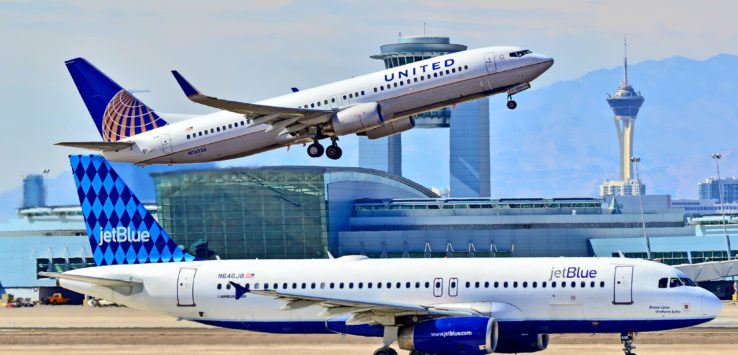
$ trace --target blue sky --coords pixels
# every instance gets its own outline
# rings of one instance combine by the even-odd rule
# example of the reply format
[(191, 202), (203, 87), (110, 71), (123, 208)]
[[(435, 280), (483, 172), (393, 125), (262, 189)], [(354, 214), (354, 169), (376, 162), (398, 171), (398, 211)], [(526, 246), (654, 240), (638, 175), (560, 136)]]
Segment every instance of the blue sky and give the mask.
[[(623, 34), (629, 35), (631, 63), (674, 56), (703, 59), (722, 53), (738, 54), (738, 26), (734, 26), (738, 3), (731, 1), (696, 2), (692, 1), (477, 1), (210, 1), (206, 2), (158, 1), (93, 2), (89, 1), (0, 1), (0, 81), (0, 101), (4, 136), (0, 143), (3, 172), (0, 176), (0, 193), (18, 185), (24, 174), (50, 169), (53, 177), (68, 168), (67, 154), (79, 151), (52, 146), (56, 142), (66, 140), (98, 140), (98, 135), (63, 64), (68, 59), (83, 55), (126, 88), (152, 90), (138, 97), (158, 111), (186, 113), (210, 112), (184, 99), (169, 71), (177, 68), (202, 91), (224, 98), (254, 101), (286, 93), (291, 86), (308, 87), (380, 69), (382, 63), (369, 59), (381, 45), (395, 41), (398, 35), (421, 35), (425, 21), (428, 35), (449, 35), (452, 41), (474, 47), (509, 44), (523, 46), (556, 57), (556, 65), (533, 85), (539, 88), (563, 80), (574, 79), (594, 69), (621, 66)], [(281, 150), (225, 163), (225, 165), (328, 164), (328, 159), (310, 160), (301, 149)], [(357, 165), (356, 139), (344, 139), (345, 157), (340, 164)], [(441, 139), (445, 132), (413, 131), (408, 137), (423, 135), (422, 139)], [(430, 147), (429, 156), (448, 156), (442, 146)], [(429, 177), (425, 184), (442, 186), (449, 179)], [(426, 148), (408, 144), (405, 149), (421, 154)]]

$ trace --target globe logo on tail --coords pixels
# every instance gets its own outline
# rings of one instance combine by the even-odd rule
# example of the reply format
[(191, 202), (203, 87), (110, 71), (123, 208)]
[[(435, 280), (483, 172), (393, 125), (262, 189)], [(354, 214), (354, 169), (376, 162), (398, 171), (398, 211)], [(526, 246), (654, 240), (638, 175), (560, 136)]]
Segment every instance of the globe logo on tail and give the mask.
[(105, 109), (102, 122), (103, 138), (106, 142), (113, 142), (166, 125), (166, 121), (160, 118), (154, 111), (137, 99), (126, 90), (121, 90), (111, 98)]

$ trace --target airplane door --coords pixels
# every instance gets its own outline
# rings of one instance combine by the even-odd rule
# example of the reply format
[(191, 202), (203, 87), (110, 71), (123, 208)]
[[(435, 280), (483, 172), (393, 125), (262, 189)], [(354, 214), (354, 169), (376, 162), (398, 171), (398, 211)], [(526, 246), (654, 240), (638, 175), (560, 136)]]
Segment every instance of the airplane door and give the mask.
[(485, 63), (488, 73), (493, 73), (497, 71), (497, 67), (495, 59), (495, 54), (494, 52), (490, 52), (486, 54), (485, 55)]
[(433, 289), (433, 293), (435, 297), (441, 297), (443, 294), (443, 279), (439, 278), (435, 278), (434, 280)]
[(336, 95), (332, 95), (329, 100), (329, 104), (331, 109), (336, 109), (339, 107), (339, 103), (338, 98)]
[(177, 300), (178, 306), (185, 307), (195, 307), (194, 298), (194, 281), (195, 275), (197, 270), (193, 268), (181, 268), (178, 276), (177, 285)]
[(449, 288), (448, 290), (449, 296), (454, 297), (456, 297), (458, 294), (458, 279), (456, 278), (451, 278), (449, 282)]
[(169, 154), (172, 153), (171, 136), (168, 134), (162, 134), (161, 137), (161, 143), (162, 149), (165, 154)]
[(616, 266), (615, 270), (614, 285), (614, 295), (613, 304), (632, 304), (633, 302), (632, 296), (633, 266)]

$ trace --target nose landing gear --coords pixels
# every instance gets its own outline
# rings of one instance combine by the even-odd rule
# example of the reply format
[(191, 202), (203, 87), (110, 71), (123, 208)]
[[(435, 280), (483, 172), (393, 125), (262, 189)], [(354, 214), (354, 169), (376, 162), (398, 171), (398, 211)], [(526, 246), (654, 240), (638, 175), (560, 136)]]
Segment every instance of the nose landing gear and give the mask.
[(508, 109), (513, 110), (517, 107), (517, 105), (516, 101), (513, 100), (511, 95), (508, 96), (507, 107)]
[(632, 352), (635, 348), (633, 344), (634, 338), (634, 333), (632, 332), (629, 332), (625, 333), (621, 333), (620, 339), (623, 344), (623, 350), (625, 355), (636, 355), (636, 354)]

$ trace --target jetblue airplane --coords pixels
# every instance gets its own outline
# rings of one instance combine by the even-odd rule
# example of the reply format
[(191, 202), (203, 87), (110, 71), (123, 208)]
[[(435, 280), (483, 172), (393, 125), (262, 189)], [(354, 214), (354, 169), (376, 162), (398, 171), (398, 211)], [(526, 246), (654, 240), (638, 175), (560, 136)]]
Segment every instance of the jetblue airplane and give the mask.
[[(169, 122), (112, 80), (83, 58), (68, 60), (66, 65), (102, 138), (102, 142), (63, 142), (58, 145), (97, 150), (110, 160), (142, 164), (172, 164), (206, 162), (242, 157), (290, 145), (311, 143), (306, 150), (311, 157), (326, 156), (331, 159), (339, 159), (343, 153), (337, 143), (339, 136), (356, 134), (375, 139), (406, 131), (414, 127), (414, 115), (447, 106), (503, 92), (507, 92), (509, 109), (518, 106), (511, 96), (529, 88), (531, 82), (553, 65), (553, 58), (516, 47), (488, 47), (445, 55), (305, 90), (294, 89), (290, 94), (254, 103), (237, 102), (204, 95), (197, 90), (176, 71), (171, 71), (187, 97), (194, 102), (223, 110), (177, 122)], [(332, 141), (326, 149), (318, 141), (326, 137)]]
[(537, 352), (546, 349), (551, 333), (620, 333), (626, 354), (632, 354), (634, 333), (689, 327), (712, 320), (721, 312), (722, 304), (713, 294), (699, 287), (682, 272), (663, 264), (643, 260), (620, 258), (469, 258), (437, 259), (369, 259), (360, 255), (318, 260), (199, 260), (176, 245), (102, 156), (70, 156), (93, 257), (98, 266), (59, 273), (43, 272), (39, 275), (57, 278), (61, 287), (136, 308), (215, 326), (261, 332), (301, 334), (345, 334), (383, 338), (383, 345), (374, 355), (397, 355), (390, 345), (394, 343), (413, 354), (473, 354)]

